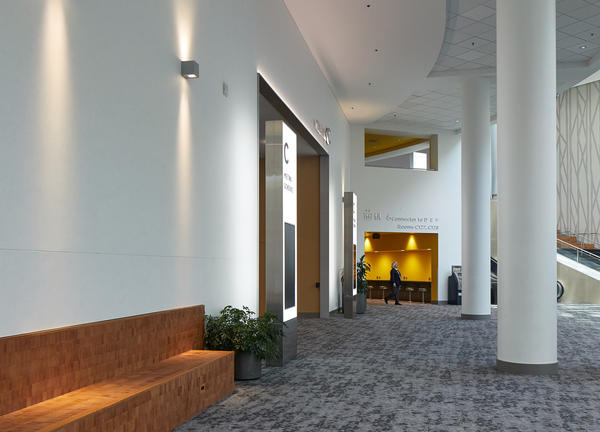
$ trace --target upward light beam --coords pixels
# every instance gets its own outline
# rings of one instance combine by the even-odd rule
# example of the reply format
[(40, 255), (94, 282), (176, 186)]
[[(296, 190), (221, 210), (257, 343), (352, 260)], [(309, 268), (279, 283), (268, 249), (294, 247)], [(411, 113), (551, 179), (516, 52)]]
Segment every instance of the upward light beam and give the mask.
[(43, 247), (54, 248), (69, 247), (66, 240), (69, 231), (73, 231), (74, 213), (74, 186), (73, 175), (74, 170), (72, 109), (71, 76), (69, 61), (69, 48), (64, 0), (46, 0), (41, 34), (40, 55), (41, 63), (39, 81), (40, 89), (39, 96), (38, 143), (40, 147), (39, 158), (39, 174), (40, 208), (39, 216), (44, 219), (36, 224), (40, 234), (37, 238), (41, 241)]
[[(193, 163), (192, 129), (190, 99), (190, 83), (177, 73), (177, 77), (179, 81), (179, 107), (178, 116), (175, 167), (176, 182), (175, 186), (176, 232), (176, 255), (193, 255), (193, 242), (192, 224), (193, 216), (193, 195), (192, 191), (193, 179), (192, 167)], [(193, 19), (195, 15), (194, 2), (189, 0), (174, 0), (174, 9), (175, 27), (177, 35), (177, 53), (180, 60), (191, 60), (192, 50)]]

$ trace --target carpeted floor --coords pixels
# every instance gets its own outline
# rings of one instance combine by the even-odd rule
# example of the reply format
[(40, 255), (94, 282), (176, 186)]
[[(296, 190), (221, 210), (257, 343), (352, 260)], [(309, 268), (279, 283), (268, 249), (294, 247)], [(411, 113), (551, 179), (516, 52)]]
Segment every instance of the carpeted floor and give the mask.
[(459, 319), (460, 311), (458, 306), (369, 304), (367, 313), (349, 321), (338, 316), (328, 320), (312, 319), (299, 320), (299, 357), (283, 368), (264, 368), (262, 379), (251, 382), (236, 382), (236, 391), (181, 427), (177, 431), (510, 431), (600, 431), (600, 305), (559, 305), (559, 375), (550, 377), (514, 376), (496, 372), (496, 310), (491, 321), (467, 321)]

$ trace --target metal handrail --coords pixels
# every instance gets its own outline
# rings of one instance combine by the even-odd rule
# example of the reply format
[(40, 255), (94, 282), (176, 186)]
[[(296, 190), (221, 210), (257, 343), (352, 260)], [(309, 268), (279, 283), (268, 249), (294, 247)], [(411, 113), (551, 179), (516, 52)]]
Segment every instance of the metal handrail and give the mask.
[[(563, 244), (569, 246), (563, 249), (575, 249), (577, 252), (577, 260), (576, 260), (579, 264), (580, 260), (580, 255), (582, 254), (587, 255), (597, 260), (600, 260), (600, 256), (597, 255), (576, 246), (572, 244), (559, 239), (557, 239), (557, 243)], [(559, 249), (558, 246), (557, 249)]]

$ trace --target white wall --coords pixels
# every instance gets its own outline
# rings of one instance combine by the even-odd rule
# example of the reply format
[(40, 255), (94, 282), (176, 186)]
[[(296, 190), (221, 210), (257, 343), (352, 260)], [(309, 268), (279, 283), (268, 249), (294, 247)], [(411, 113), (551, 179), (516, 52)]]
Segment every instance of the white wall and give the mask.
[[(450, 274), (451, 266), (461, 264), (461, 173), (460, 135), (439, 135), (438, 144), (438, 171), (422, 171), (388, 168), (364, 167), (364, 126), (351, 126), (350, 152), (351, 156), (350, 184), (348, 189), (358, 194), (358, 238), (364, 240), (364, 232), (376, 231), (387, 232), (438, 232), (438, 300), (443, 301), (447, 300), (447, 278)], [(424, 229), (410, 229), (397, 227), (415, 225), (414, 223), (395, 221), (389, 218), (433, 218), (433, 222), (427, 221)], [(364, 241), (359, 241), (357, 256), (361, 257), (364, 252)], [(373, 218), (365, 217), (365, 210), (369, 210)], [(381, 214), (381, 220), (375, 220), (375, 213)], [(439, 227), (439, 229), (428, 229), (430, 225)]]
[(587, 233), (585, 243), (593, 242), (600, 246), (600, 101), (600, 80), (572, 88), (560, 94), (557, 100), (557, 227), (562, 233)]
[[(345, 150), (349, 137), (349, 125), (283, 3), (276, 0), (237, 1), (233, 0), (102, 0), (28, 0), (3, 3), (0, 19), (0, 54), (5, 60), (0, 71), (0, 206), (0, 336), (202, 303), (211, 314), (228, 304), (258, 307), (258, 175), (256, 71), (260, 71), (308, 127), (316, 119), (333, 130), (330, 177), (331, 203), (331, 260), (330, 283), (335, 284), (337, 267), (341, 266), (341, 203)], [(179, 75), (179, 58), (196, 59), (200, 64), (200, 79), (187, 81)], [(229, 83), (229, 98), (221, 96), (221, 81)], [(331, 309), (338, 306), (332, 293)]]

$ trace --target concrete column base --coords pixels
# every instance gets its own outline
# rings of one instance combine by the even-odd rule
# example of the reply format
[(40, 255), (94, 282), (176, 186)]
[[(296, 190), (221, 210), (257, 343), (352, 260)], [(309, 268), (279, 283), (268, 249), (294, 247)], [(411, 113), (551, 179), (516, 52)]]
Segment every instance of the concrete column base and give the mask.
[(496, 367), (498, 371), (512, 374), (527, 375), (552, 375), (558, 373), (558, 363), (544, 364), (528, 364), (508, 362), (497, 359)]
[(485, 315), (467, 314), (461, 314), (461, 319), (468, 320), (489, 320), (491, 319), (491, 315), (489, 314)]

